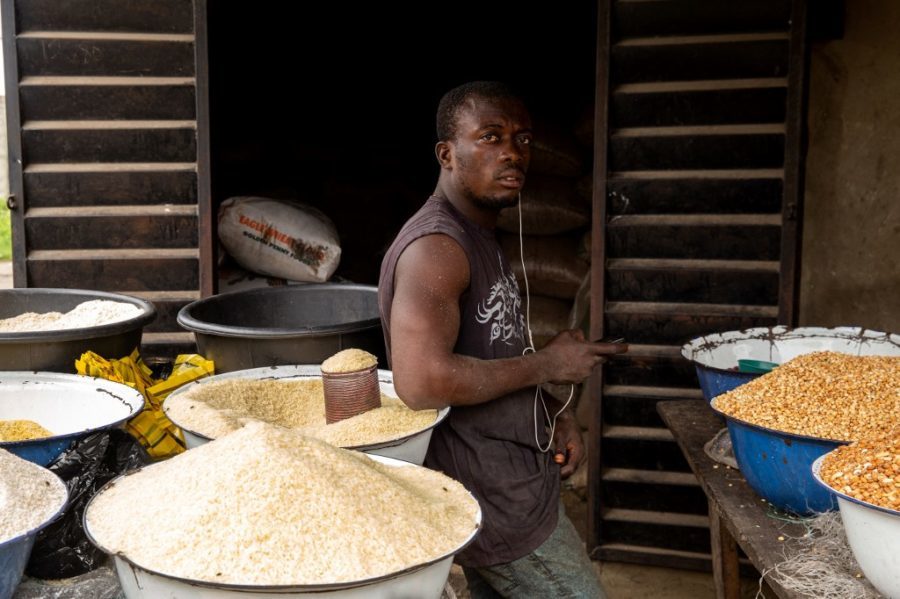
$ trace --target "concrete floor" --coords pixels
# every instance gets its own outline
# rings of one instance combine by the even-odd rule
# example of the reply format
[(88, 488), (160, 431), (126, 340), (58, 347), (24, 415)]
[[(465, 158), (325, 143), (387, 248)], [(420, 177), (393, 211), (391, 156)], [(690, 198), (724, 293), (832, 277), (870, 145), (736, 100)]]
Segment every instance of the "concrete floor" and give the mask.
[[(629, 564), (594, 562), (596, 568), (609, 599), (715, 599), (712, 575), (705, 573)], [(450, 576), (450, 583), (458, 599), (470, 599), (461, 569), (454, 564)], [(753, 580), (742, 579), (741, 599), (753, 599), (757, 596), (758, 582)]]
[[(593, 562), (596, 570), (609, 599), (715, 599), (714, 579), (710, 573), (679, 570), (667, 568), (608, 562)], [(584, 539), (587, 523), (587, 505), (585, 491), (587, 480), (586, 465), (582, 465), (573, 477), (563, 484), (562, 497), (567, 513)], [(470, 599), (462, 569), (454, 564), (450, 576), (450, 584), (459, 599)], [(758, 580), (742, 579), (741, 599), (756, 599), (759, 588)]]
[(9, 261), (0, 261), (0, 289), (7, 289), (13, 287), (12, 270), (12, 263)]
[[(714, 579), (710, 573), (689, 571), (667, 568), (608, 562), (593, 562), (609, 599), (715, 599)], [(568, 515), (584, 538), (587, 530), (587, 505), (585, 491), (587, 480), (586, 466), (582, 465), (578, 472), (568, 481), (563, 483), (562, 497)], [(755, 599), (759, 586), (757, 580), (742, 579), (741, 599)]]
[[(600, 565), (601, 579), (610, 599), (714, 599), (715, 593), (711, 574), (629, 564), (605, 563)], [(742, 579), (741, 588), (741, 599), (755, 599), (760, 585), (757, 580)]]

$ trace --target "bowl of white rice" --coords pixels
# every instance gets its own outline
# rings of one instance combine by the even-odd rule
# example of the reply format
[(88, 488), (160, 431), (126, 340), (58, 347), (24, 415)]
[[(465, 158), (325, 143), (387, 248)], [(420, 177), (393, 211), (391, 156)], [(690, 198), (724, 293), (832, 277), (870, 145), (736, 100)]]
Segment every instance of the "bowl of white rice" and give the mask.
[[(111, 482), (93, 497), (85, 511), (84, 527), (90, 541), (114, 557), (119, 579), (127, 599), (155, 599), (161, 597), (227, 598), (339, 597), (343, 599), (363, 599), (397, 597), (440, 598), (454, 555), (470, 544), (481, 528), (481, 510), (476, 500), (461, 484), (438, 472), (397, 460), (343, 450), (289, 429), (254, 421), (238, 431), (167, 460), (127, 474)], [(165, 498), (165, 508), (152, 527), (134, 516), (134, 507), (152, 497)]]
[(332, 424), (326, 424), (324, 396), (320, 365), (290, 365), (258, 368), (231, 372), (199, 380), (176, 390), (165, 400), (164, 409), (170, 420), (183, 430), (186, 446), (190, 449), (239, 429), (248, 422), (258, 420), (292, 428), (337, 446), (418, 464), (423, 463), (433, 429), (448, 416), (450, 409), (413, 411), (398, 398), (393, 383), (392, 371), (377, 370), (382, 403), (381, 407)]
[(86, 351), (92, 351), (105, 358), (116, 359), (129, 355), (140, 344), (143, 328), (154, 320), (157, 312), (152, 304), (142, 299), (125, 295), (99, 291), (72, 289), (26, 288), (0, 290), (0, 371), (46, 371), (75, 373), (75, 361)]
[(67, 487), (55, 474), (0, 448), (0, 597), (11, 597), (20, 581), (38, 533), (60, 515), (68, 499)]

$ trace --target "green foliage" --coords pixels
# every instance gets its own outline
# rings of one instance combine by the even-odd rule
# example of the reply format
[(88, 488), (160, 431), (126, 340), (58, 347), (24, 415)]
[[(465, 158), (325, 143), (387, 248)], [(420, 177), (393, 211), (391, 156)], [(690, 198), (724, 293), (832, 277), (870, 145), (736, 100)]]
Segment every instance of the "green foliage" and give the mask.
[(10, 214), (4, 198), (0, 202), (0, 260), (9, 260), (12, 254), (11, 247), (11, 233)]

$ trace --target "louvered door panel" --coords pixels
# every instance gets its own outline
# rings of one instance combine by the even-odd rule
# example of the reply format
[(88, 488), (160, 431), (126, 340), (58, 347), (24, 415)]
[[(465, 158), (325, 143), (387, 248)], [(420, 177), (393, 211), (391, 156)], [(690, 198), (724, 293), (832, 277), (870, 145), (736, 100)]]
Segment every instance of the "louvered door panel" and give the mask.
[(805, 50), (797, 35), (802, 28), (803, 7), (788, 0), (726, 3), (703, 0), (601, 1), (598, 56), (609, 58), (608, 70), (599, 70), (598, 95), (602, 94), (597, 113), (595, 179), (595, 235), (602, 231), (600, 248), (594, 247), (594, 287), (592, 332), (597, 336), (624, 337), (631, 345), (629, 354), (611, 359), (592, 383), (599, 400), (595, 413), (592, 456), (591, 511), (594, 555), (599, 558), (692, 567), (708, 566), (709, 538), (705, 499), (678, 448), (655, 411), (657, 401), (701, 397), (693, 367), (680, 356), (680, 345), (693, 337), (711, 332), (775, 324), (784, 316), (784, 297), (794, 273), (785, 267), (785, 256), (794, 255), (797, 239), (785, 234), (785, 194), (797, 189), (796, 120), (804, 118), (790, 102), (803, 87), (803, 62), (792, 55)]
[(11, 182), (17, 205), (13, 214), (16, 286), (83, 288), (116, 291), (145, 297), (156, 303), (159, 315), (145, 336), (145, 350), (152, 354), (159, 345), (175, 351), (192, 347), (192, 339), (174, 322), (178, 308), (211, 290), (211, 248), (207, 236), (201, 235), (211, 218), (203, 145), (208, 131), (198, 125), (198, 92), (205, 84), (205, 4), (200, 0), (140, 0), (124, 4), (110, 0), (3, 0), (3, 19), (9, 101)]

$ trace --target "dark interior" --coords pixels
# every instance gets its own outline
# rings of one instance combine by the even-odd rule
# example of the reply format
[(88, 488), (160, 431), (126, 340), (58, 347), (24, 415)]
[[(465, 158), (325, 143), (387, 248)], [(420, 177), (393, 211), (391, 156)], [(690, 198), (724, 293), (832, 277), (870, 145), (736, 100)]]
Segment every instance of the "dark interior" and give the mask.
[(299, 4), (266, 2), (252, 6), (209, 0), (209, 25), (212, 188), (214, 207), (230, 196), (250, 195), (301, 200), (320, 208), (334, 221), (341, 236), (343, 255), (336, 275), (359, 283), (376, 284), (382, 254), (400, 227), (432, 191), (436, 180), (434, 113), (442, 93), (468, 80), (495, 79), (509, 82), (524, 94), (537, 128), (545, 125), (572, 134), (580, 128), (584, 153), (589, 157), (595, 74), (596, 8), (593, 3), (527, 4), (464, 1), (445, 8), (429, 3), (389, 11), (382, 3), (328, 3), (316, 6), (316, 16)]

